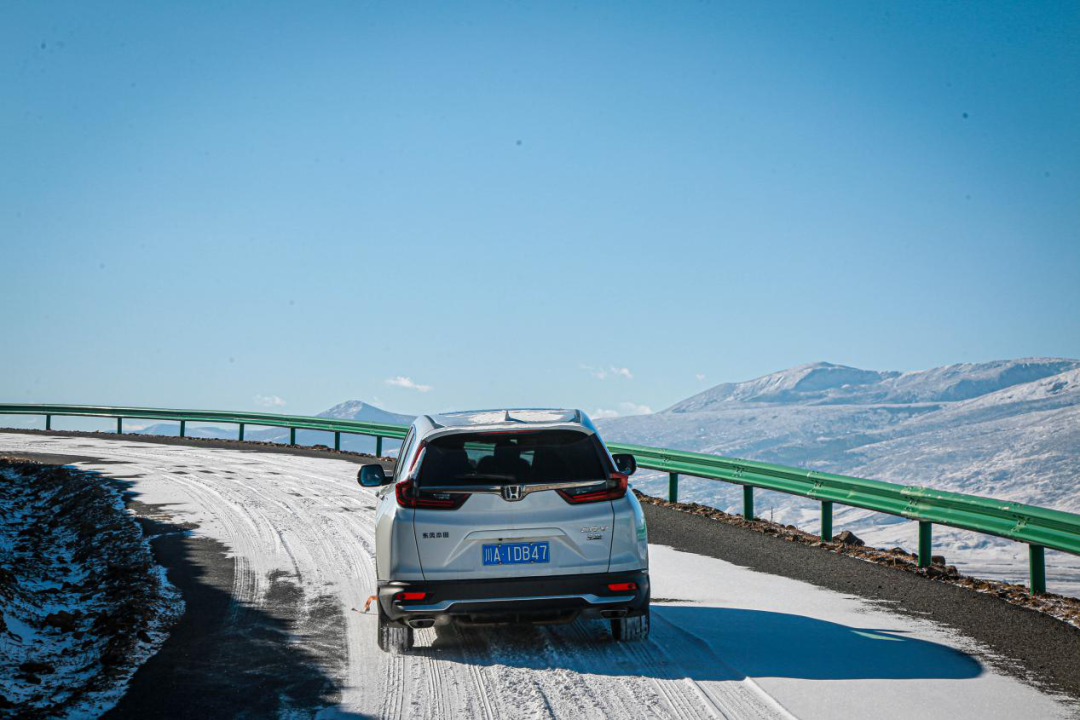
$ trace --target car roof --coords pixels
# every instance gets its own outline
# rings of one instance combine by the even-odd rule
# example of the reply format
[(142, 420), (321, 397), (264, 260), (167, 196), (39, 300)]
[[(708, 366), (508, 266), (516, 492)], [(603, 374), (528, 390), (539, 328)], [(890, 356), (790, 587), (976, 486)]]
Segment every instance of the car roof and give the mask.
[(418, 433), (425, 438), (436, 435), (451, 434), (466, 432), (491, 432), (512, 430), (561, 429), (570, 429), (591, 434), (595, 433), (595, 428), (586, 414), (580, 410), (551, 408), (507, 408), (453, 412), (419, 416), (414, 423)]

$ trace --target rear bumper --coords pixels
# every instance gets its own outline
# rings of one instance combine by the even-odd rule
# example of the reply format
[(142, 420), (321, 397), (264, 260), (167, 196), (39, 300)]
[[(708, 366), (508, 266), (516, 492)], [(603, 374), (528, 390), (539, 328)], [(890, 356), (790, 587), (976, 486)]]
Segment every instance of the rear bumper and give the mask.
[[(647, 570), (625, 572), (541, 577), (399, 582), (381, 583), (378, 590), (378, 599), (384, 613), (394, 622), (447, 618), (480, 622), (536, 622), (569, 620), (582, 615), (588, 617), (632, 616), (643, 613), (651, 596)], [(423, 600), (399, 601), (394, 599), (395, 594), (406, 591), (425, 592)], [(608, 584), (635, 583), (636, 590), (610, 591)]]

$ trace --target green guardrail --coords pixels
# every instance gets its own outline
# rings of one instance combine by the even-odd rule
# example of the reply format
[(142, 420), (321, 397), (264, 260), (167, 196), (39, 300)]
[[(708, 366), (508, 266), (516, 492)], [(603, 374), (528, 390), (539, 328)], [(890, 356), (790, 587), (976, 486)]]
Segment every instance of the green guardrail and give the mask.
[(877, 511), (919, 521), (918, 564), (922, 568), (931, 564), (932, 546), (932, 525), (938, 524), (1005, 538), (1027, 544), (1029, 548), (1030, 589), (1033, 594), (1045, 592), (1045, 570), (1044, 547), (1080, 555), (1080, 515), (1019, 503), (916, 486), (910, 486), (707, 454), (614, 443), (607, 443), (612, 452), (633, 454), (640, 467), (669, 472), (669, 500), (677, 502), (679, 476), (684, 475), (725, 481), (743, 486), (743, 516), (753, 519), (753, 491), (755, 487), (796, 495), (821, 501), (821, 539), (828, 542), (832, 536), (833, 503)]
[(46, 429), (51, 429), (52, 416), (112, 417), (117, 419), (117, 433), (123, 433), (123, 419), (145, 419), (178, 421), (180, 425), (180, 436), (185, 437), (187, 422), (212, 422), (238, 425), (238, 440), (245, 440), (245, 426), (250, 425), (288, 428), (290, 432), (290, 445), (296, 445), (296, 429), (304, 429), (326, 431), (334, 434), (334, 450), (340, 450), (340, 437), (342, 433), (374, 436), (376, 440), (376, 455), (382, 456), (382, 438), (404, 439), (408, 427), (401, 425), (319, 417), (285, 415), (269, 413), (102, 406), (51, 405), (31, 404), (25, 405), (11, 404), (0, 404), (0, 414), (23, 414), (44, 415), (46, 419)]
[[(743, 486), (743, 515), (751, 520), (754, 516), (754, 487), (815, 499), (821, 503), (821, 540), (832, 540), (834, 503), (905, 517), (918, 522), (918, 565), (925, 568), (931, 564), (932, 526), (936, 524), (1002, 537), (1029, 545), (1029, 577), (1031, 594), (1045, 593), (1045, 547), (1080, 555), (1080, 515), (1076, 514), (990, 498), (871, 480), (715, 455), (608, 442), (611, 452), (633, 454), (640, 468), (669, 472), (669, 501), (677, 502), (680, 475), (723, 481)], [(341, 433), (375, 436), (377, 456), (382, 454), (382, 438), (404, 439), (407, 426), (317, 417), (256, 413), (97, 406), (0, 404), (0, 414), (28, 414), (45, 416), (46, 429), (51, 429), (52, 416), (116, 417), (118, 434), (123, 432), (123, 418), (179, 421), (181, 437), (188, 421), (238, 424), (238, 437), (243, 441), (245, 425), (273, 426), (290, 428), (290, 444), (295, 444), (295, 429), (321, 430), (334, 433), (334, 447), (339, 450)]]

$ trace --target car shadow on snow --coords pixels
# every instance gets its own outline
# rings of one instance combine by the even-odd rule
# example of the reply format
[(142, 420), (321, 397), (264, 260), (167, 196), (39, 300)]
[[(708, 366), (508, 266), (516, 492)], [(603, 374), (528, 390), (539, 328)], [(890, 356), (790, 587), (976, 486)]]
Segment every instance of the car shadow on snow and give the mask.
[(579, 621), (569, 625), (545, 627), (514, 626), (439, 628), (434, 644), (414, 651), (443, 659), (482, 665), (500, 664), (533, 669), (561, 668), (597, 675), (653, 677), (658, 679), (731, 680), (772, 677), (818, 680), (877, 679), (970, 679), (981, 675), (983, 668), (979, 660), (946, 645), (913, 637), (901, 630), (851, 626), (801, 615), (737, 608), (653, 605), (650, 640), (636, 646), (614, 643), (604, 621)]

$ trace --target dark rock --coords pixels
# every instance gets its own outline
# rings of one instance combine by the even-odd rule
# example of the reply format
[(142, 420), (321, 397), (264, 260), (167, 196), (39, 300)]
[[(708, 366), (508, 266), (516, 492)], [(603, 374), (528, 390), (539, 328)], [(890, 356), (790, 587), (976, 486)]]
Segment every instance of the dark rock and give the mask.
[(49, 614), (44, 620), (44, 625), (55, 628), (65, 632), (70, 632), (74, 630), (76, 622), (78, 618), (76, 614), (66, 611), (60, 611)]
[(102, 664), (106, 666), (114, 666), (123, 664), (126, 659), (126, 654), (120, 648), (112, 647), (107, 650), (101, 657)]
[(27, 661), (19, 665), (18, 669), (23, 672), (29, 674), (49, 674), (54, 672), (55, 668), (51, 664), (40, 662)]
[(944, 566), (946, 561), (944, 556), (940, 555), (932, 555), (931, 559), (932, 565), (937, 565)]
[(844, 531), (833, 537), (832, 541), (846, 545), (863, 546), (866, 544), (851, 531)]

